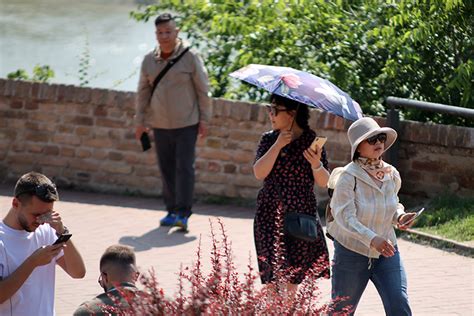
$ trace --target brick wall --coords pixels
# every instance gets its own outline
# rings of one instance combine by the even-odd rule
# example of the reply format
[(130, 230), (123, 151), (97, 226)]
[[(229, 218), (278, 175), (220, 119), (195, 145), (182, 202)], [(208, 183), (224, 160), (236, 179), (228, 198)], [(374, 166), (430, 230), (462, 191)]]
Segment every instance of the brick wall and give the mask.
[[(132, 119), (135, 93), (60, 85), (41, 84), (0, 79), (0, 182), (13, 182), (22, 174), (31, 170), (40, 171), (55, 179), (59, 186), (107, 192), (158, 195), (161, 190), (160, 176), (153, 150), (143, 154), (139, 143), (134, 139)], [(197, 172), (196, 193), (249, 198), (254, 198), (261, 184), (252, 176), (252, 165), (256, 148), (262, 132), (270, 130), (265, 109), (258, 104), (216, 99), (213, 103), (213, 116), (210, 124), (208, 137), (198, 143), (196, 166)], [(474, 195), (474, 129), (449, 126), (425, 124), (407, 121), (401, 123), (400, 169), (404, 182), (402, 191), (430, 196), (449, 190), (465, 195)], [(327, 149), (332, 168), (346, 163), (349, 158), (349, 144), (346, 137), (348, 122), (324, 112), (312, 111), (311, 125), (321, 134), (328, 137)], [(324, 190), (320, 190), (321, 196), (325, 196)]]

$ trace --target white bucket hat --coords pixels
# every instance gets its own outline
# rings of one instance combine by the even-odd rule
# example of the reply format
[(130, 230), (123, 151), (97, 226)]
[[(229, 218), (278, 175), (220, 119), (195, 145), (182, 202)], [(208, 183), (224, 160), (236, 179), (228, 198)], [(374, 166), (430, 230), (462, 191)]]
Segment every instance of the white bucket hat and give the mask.
[(358, 146), (361, 142), (371, 137), (381, 133), (386, 133), (387, 137), (384, 148), (384, 152), (392, 146), (395, 141), (397, 137), (397, 133), (394, 129), (387, 127), (380, 127), (377, 122), (373, 119), (368, 117), (364, 117), (354, 122), (349, 128), (347, 133), (351, 146), (351, 159), (353, 159)]

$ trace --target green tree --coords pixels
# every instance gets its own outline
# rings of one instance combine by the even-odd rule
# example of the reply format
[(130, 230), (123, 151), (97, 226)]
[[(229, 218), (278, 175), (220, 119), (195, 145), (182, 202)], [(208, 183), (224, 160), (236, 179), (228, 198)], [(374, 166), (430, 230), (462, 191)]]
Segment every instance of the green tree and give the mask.
[[(347, 92), (360, 103), (365, 113), (382, 115), (385, 111), (382, 105), (387, 96), (391, 95), (467, 107), (474, 107), (473, 80), (473, 5), (471, 0), (385, 0), (340, 0), (336, 1), (318, 0), (249, 0), (242, 1), (204, 0), (185, 1), (176, 0), (162, 0), (159, 4), (147, 6), (131, 14), (136, 20), (147, 20), (165, 10), (177, 12), (180, 19), (179, 24), (188, 37), (203, 54), (210, 73), (213, 96), (258, 100), (266, 96), (266, 92), (236, 82), (227, 75), (237, 69), (250, 63), (270, 64), (292, 67), (307, 71), (330, 80)], [(405, 110), (406, 118), (472, 125), (465, 120)]]
[(21, 80), (30, 80), (36, 82), (41, 82), (45, 83), (50, 81), (54, 76), (55, 75), (53, 70), (52, 70), (50, 66), (46, 65), (41, 66), (37, 65), (33, 68), (32, 76), (30, 79), (30, 77), (27, 72), (27, 71), (23, 69), (19, 69), (13, 72), (8, 73), (7, 76), (8, 79)]

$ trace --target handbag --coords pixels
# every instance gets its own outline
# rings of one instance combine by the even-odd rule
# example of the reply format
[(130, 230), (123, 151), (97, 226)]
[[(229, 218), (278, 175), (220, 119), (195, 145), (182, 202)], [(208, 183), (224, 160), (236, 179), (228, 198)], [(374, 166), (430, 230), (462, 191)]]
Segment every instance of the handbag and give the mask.
[(314, 242), (319, 239), (317, 227), (317, 223), (318, 219), (314, 216), (308, 214), (300, 213), (293, 211), (288, 211), (286, 207), (283, 203), (283, 200), (281, 192), (280, 185), (277, 183), (276, 185), (278, 192), (280, 200), (282, 203), (285, 213), (283, 225), (284, 233), (288, 236), (292, 238), (306, 241), (310, 242)]
[(311, 242), (314, 242), (318, 240), (317, 221), (316, 217), (311, 215), (301, 213), (293, 212), (286, 212), (284, 220), (284, 230), (287, 235), (293, 238)]

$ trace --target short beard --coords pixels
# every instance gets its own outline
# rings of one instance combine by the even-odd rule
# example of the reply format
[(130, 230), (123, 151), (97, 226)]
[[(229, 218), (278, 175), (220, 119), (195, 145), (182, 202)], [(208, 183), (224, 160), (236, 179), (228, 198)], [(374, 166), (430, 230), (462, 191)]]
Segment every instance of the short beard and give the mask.
[(29, 227), (27, 222), (24, 217), (20, 214), (19, 213), (18, 220), (20, 225), (25, 231), (29, 232), (33, 232), (35, 230), (31, 230), (31, 228)]

